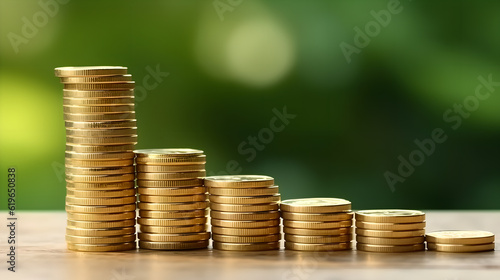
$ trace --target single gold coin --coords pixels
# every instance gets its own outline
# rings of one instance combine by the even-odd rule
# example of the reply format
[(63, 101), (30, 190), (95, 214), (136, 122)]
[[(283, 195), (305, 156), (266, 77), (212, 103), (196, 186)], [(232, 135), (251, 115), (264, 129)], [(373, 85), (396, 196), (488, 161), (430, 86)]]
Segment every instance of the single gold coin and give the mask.
[[(120, 105), (98, 106), (87, 106), (67, 105), (63, 105), (63, 112), (66, 114), (100, 114), (115, 113), (119, 113), (134, 112), (135, 108), (134, 104), (128, 104), (124, 105)], [(70, 119), (64, 119), (67, 120), (72, 120)]]
[(65, 161), (65, 165), (68, 166), (89, 167), (99, 168), (110, 167), (114, 167), (129, 166), (133, 165), (133, 158), (128, 159), (108, 160), (87, 160), (75, 159), (66, 157)]
[(67, 105), (88, 106), (99, 106), (120, 105), (126, 105), (133, 104), (135, 101), (134, 97), (130, 97), (108, 98), (72, 98), (67, 97), (63, 98), (63, 105)]
[[(83, 160), (90, 161), (86, 164), (96, 164), (90, 166), (95, 167), (104, 167), (108, 165), (96, 165), (106, 160), (109, 160), (111, 164), (118, 162), (123, 162), (123, 160), (133, 159), (133, 153), (129, 152), (112, 152), (90, 153), (81, 153), (66, 151), (65, 154), (66, 162), (76, 160), (85, 161)], [(77, 166), (73, 162), (72, 166)]]
[(133, 189), (134, 187), (134, 181), (130, 180), (132, 181), (123, 182), (111, 183), (79, 183), (67, 182), (66, 187), (68, 188), (66, 189), (81, 190), (116, 190)]
[(133, 203), (131, 204), (112, 206), (88, 206), (76, 205), (66, 204), (65, 208), (67, 212), (78, 213), (102, 214), (130, 212), (133, 211), (135, 212), (136, 208), (136, 205), (137, 204)]
[(139, 201), (143, 202), (160, 203), (167, 203), (188, 202), (193, 202), (206, 201), (207, 197), (206, 194), (199, 194), (197, 195), (173, 196), (166, 196), (144, 195), (140, 195), (139, 197)]
[(182, 165), (205, 164), (206, 162), (206, 155), (201, 155), (197, 156), (185, 156), (181, 157), (181, 156), (162, 158), (136, 157), (136, 161), (138, 165), (142, 164), (143, 165)]
[(208, 207), (208, 202), (202, 201), (204, 202), (200, 202), (178, 203), (155, 203), (139, 202), (137, 207), (141, 210), (164, 211), (180, 211), (191, 210), (204, 209)]
[(360, 243), (378, 245), (408, 245), (419, 244), (424, 242), (424, 237), (422, 236), (415, 237), (399, 238), (389, 238), (371, 237), (367, 237), (359, 235), (357, 235), (356, 238), (357, 242)]
[(138, 158), (161, 158), (180, 157), (201, 156), (204, 152), (201, 150), (186, 148), (173, 148), (169, 149), (140, 149), (134, 151)]
[(134, 180), (134, 175), (136, 175), (132, 173), (130, 174), (125, 174), (103, 175), (80, 175), (68, 174), (67, 172), (66, 176), (66, 180), (67, 182), (76, 183), (113, 183), (130, 181)]
[(359, 221), (379, 223), (416, 223), (425, 221), (425, 213), (421, 211), (415, 210), (384, 209), (380, 210), (364, 210), (356, 212), (356, 220)]
[(282, 216), (284, 220), (305, 221), (328, 222), (335, 222), (347, 220), (352, 220), (354, 215), (352, 212), (338, 213), (317, 214), (303, 213), (285, 212), (281, 212)]
[(213, 188), (221, 187), (224, 188), (251, 188), (270, 187), (274, 185), (274, 178), (268, 176), (258, 175), (228, 175), (224, 176), (216, 176), (206, 177), (204, 181), (205, 186)]
[(483, 244), (466, 245), (448, 244), (441, 244), (437, 243), (427, 242), (427, 249), (429, 250), (442, 252), (465, 253), (491, 251), (495, 249), (495, 243)]
[(387, 253), (395, 253), (410, 252), (421, 251), (425, 250), (425, 247), (423, 243), (419, 244), (409, 245), (377, 245), (369, 244), (357, 243), (356, 247), (358, 251), (376, 252)]
[(142, 225), (157, 226), (183, 226), (201, 224), (206, 224), (208, 218), (204, 217), (193, 218), (179, 219), (159, 219), (145, 218), (141, 217), (137, 219), (138, 224)]
[[(135, 145), (131, 144), (123, 145), (79, 145), (67, 144), (66, 147), (66, 151), (80, 153), (93, 153), (114, 152), (131, 152), (133, 149)], [(80, 167), (82, 166), (77, 166)]]
[(281, 214), (277, 211), (251, 212), (233, 212), (213, 211), (213, 208), (210, 214), (212, 219), (232, 220), (235, 221), (253, 221), (270, 220), (279, 219), (280, 215)]
[(209, 240), (196, 241), (192, 242), (158, 242), (144, 241), (140, 240), (139, 243), (139, 248), (143, 249), (160, 250), (181, 250), (200, 249), (208, 247), (209, 241)]
[(109, 252), (116, 251), (135, 250), (136, 248), (136, 243), (134, 242), (129, 242), (131, 243), (108, 244), (104, 245), (86, 244), (79, 244), (67, 243), (67, 246), (69, 250), (79, 251), (90, 252)]
[(86, 66), (82, 67), (59, 67), (55, 68), (55, 77), (75, 77), (96, 76), (106, 76), (123, 75), (127, 75), (127, 67), (119, 66)]
[(137, 128), (137, 120), (134, 119), (130, 120), (107, 121), (93, 121), (88, 122), (80, 121), (65, 121), (65, 127), (72, 129), (114, 129), (133, 128)]
[(208, 189), (208, 190), (211, 195), (228, 196), (237, 197), (265, 196), (279, 194), (279, 186), (270, 186), (272, 187), (254, 188), (228, 188), (212, 187)]
[(419, 237), (424, 236), (425, 232), (425, 230), (424, 229), (414, 230), (400, 231), (380, 230), (369, 230), (360, 228), (356, 228), (356, 234), (359, 236), (373, 237), (386, 238), (400, 238)]
[(368, 222), (356, 221), (356, 227), (359, 228), (372, 230), (393, 231), (404, 231), (417, 230), (424, 229), (426, 224), (424, 220), (424, 222), (412, 223), (378, 223)]
[(95, 205), (110, 206), (119, 205), (130, 204), (136, 202), (136, 197), (134, 196), (125, 197), (111, 198), (85, 198), (70, 196), (66, 196), (66, 203), (68, 204), (83, 205)]
[(281, 197), (279, 193), (274, 195), (266, 196), (241, 197), (225, 196), (210, 195), (210, 202), (216, 203), (229, 204), (246, 204), (244, 205), (253, 204), (262, 204), (266, 203), (279, 202)]
[(71, 90), (117, 90), (134, 89), (135, 87), (135, 82), (133, 81), (123, 81), (125, 82), (115, 83), (89, 83), (67, 84), (63, 84), (64, 88), (64, 89)]
[(196, 224), (198, 225), (182, 226), (174, 226), (170, 227), (162, 226), (154, 226), (140, 225), (140, 228), (141, 232), (145, 233), (160, 234), (172, 234), (191, 233), (206, 232), (207, 230), (207, 225), (203, 224)]
[(130, 97), (134, 97), (134, 91), (133, 89), (121, 90), (101, 90), (103, 91), (95, 90), (84, 91), (82, 90), (71, 90), (63, 89), (63, 97), (72, 98), (111, 98)]
[(340, 228), (351, 227), (353, 224), (352, 220), (348, 220), (335, 222), (322, 222), (306, 221), (302, 221), (284, 220), (283, 222), (283, 226), (288, 227), (294, 228), (311, 229), (327, 229)]
[(289, 250), (304, 251), (332, 251), (351, 250), (352, 246), (351, 242), (339, 243), (309, 244), (305, 243), (301, 243), (286, 241), (285, 244), (285, 249)]
[(147, 188), (141, 187), (137, 188), (138, 194), (142, 195), (167, 196), (179, 196), (192, 195), (205, 194), (206, 192), (206, 188), (202, 186), (197, 186), (199, 187), (193, 187), (171, 188)]
[(279, 234), (280, 230), (279, 226), (270, 227), (264, 228), (229, 228), (214, 226), (212, 226), (212, 233), (217, 234), (225, 235), (246, 236), (255, 236), (266, 235)]
[(342, 212), (346, 212), (351, 210), (351, 202), (347, 200), (338, 198), (303, 198), (301, 199), (294, 199), (286, 200), (281, 202), (280, 207), (281, 211), (284, 211), (298, 213), (327, 213)]
[(73, 76), (69, 76), (61, 77), (60, 79), (61, 83), (112, 83), (128, 81), (132, 81), (132, 75), (128, 74), (123, 74), (125, 75), (102, 76), (81, 76), (77, 77)]
[(429, 233), (426, 234), (426, 241), (431, 243), (448, 244), (467, 245), (480, 244), (484, 244), (491, 243), (495, 241), (495, 236), (493, 233), (486, 231), (469, 231), (458, 230), (454, 231), (441, 231)]
[(142, 180), (184, 180), (202, 177), (204, 177), (206, 174), (205, 170), (201, 170), (203, 171), (183, 172), (159, 173), (150, 173), (138, 172), (137, 175), (137, 179)]
[(240, 204), (228, 204), (210, 203), (210, 206), (211, 210), (219, 211), (236, 212), (251, 212), (272, 211), (276, 211), (280, 208), (279, 207), (278, 203), (256, 204), (248, 204), (244, 205)]
[(65, 170), (67, 174), (82, 175), (110, 175), (129, 174), (134, 173), (134, 166), (112, 167), (95, 168), (83, 167), (65, 166)]
[(157, 173), (178, 172), (183, 172), (204, 171), (205, 169), (205, 165), (203, 164), (180, 165), (144, 165), (141, 164), (137, 165), (137, 172)]
[(159, 211), (143, 210), (139, 210), (139, 216), (143, 218), (164, 219), (176, 219), (193, 218), (206, 217), (207, 213), (207, 210), (203, 209), (197, 209), (199, 210), (177, 211)]
[(76, 129), (66, 128), (66, 135), (74, 137), (123, 137), (127, 136), (131, 137), (132, 136), (137, 135), (137, 128), (131, 128), (109, 129)]
[(144, 241), (159, 242), (187, 242), (208, 240), (210, 237), (210, 232), (201, 232), (199, 233), (193, 233), (171, 234), (161, 234), (139, 233), (138, 235), (139, 239)]
[(279, 248), (279, 242), (257, 243), (231, 243), (217, 242), (213, 242), (213, 248), (217, 250), (236, 251), (257, 251), (274, 250), (278, 250)]
[(131, 219), (135, 219), (136, 215), (136, 211), (131, 211), (133, 212), (113, 213), (82, 213), (68, 212), (66, 217), (70, 220), (87, 221), (115, 221)]
[(137, 144), (137, 135), (131, 135), (129, 136), (104, 137), (84, 137), (66, 136), (66, 141), (71, 144), (92, 145), (114, 145)]
[(162, 188), (183, 187), (189, 187), (202, 186), (202, 183), (203, 179), (199, 178), (192, 178), (194, 179), (180, 180), (173, 180), (153, 181), (143, 180), (137, 179), (137, 185), (140, 189), (142, 187), (147, 188), (151, 187), (156, 188)]
[(283, 232), (286, 234), (294, 235), (313, 236), (334, 236), (351, 234), (354, 232), (353, 231), (352, 227), (348, 227), (331, 229), (307, 229), (297, 228), (283, 227)]
[(67, 220), (67, 226), (70, 227), (74, 227), (88, 229), (105, 229), (116, 228), (131, 227), (135, 226), (136, 219), (129, 219), (129, 220), (111, 221), (85, 221)]
[(136, 238), (136, 234), (132, 234), (128, 235), (119, 236), (103, 237), (94, 237), (74, 236), (66, 235), (66, 240), (68, 243), (81, 244), (114, 244), (118, 243), (135, 242)]
[(64, 113), (64, 119), (65, 123), (72, 122), (98, 122), (121, 121), (130, 121), (136, 119), (135, 111), (129, 111), (127, 112), (121, 112), (101, 114), (76, 113)]
[(232, 228), (260, 228), (278, 226), (280, 225), (280, 220), (278, 219), (271, 220), (251, 221), (239, 221), (227, 220), (213, 219), (212, 217), (211, 221), (211, 225), (214, 226)]
[(285, 241), (290, 242), (309, 244), (322, 244), (339, 243), (343, 243), (350, 242), (353, 240), (353, 236), (349, 234), (350, 235), (328, 236), (311, 236), (297, 235), (285, 234)]
[(281, 238), (281, 234), (277, 234), (258, 236), (236, 236), (226, 235), (214, 234), (213, 233), (212, 238), (214, 242), (238, 243), (260, 243), (279, 242)]
[(136, 230), (135, 227), (114, 228), (106, 229), (88, 229), (73, 227), (67, 227), (66, 230), (66, 235), (75, 236), (98, 237), (102, 237), (119, 236), (135, 234)]

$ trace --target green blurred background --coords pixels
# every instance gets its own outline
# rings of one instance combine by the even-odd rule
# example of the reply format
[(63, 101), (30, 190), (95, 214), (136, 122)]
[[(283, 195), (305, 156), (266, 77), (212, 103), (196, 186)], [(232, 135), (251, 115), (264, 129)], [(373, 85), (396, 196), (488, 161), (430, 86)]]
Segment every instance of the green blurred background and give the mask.
[[(210, 175), (228, 173), (227, 163), (239, 163), (241, 174), (264, 174), (274, 176), (284, 199), (319, 196), (340, 197), (352, 200), (354, 208), (483, 209), (500, 209), (500, 175), (498, 162), (500, 158), (500, 87), (454, 130), (443, 119), (443, 113), (475, 92), (480, 75), (500, 82), (500, 32), (499, 1), (400, 1), (401, 13), (391, 15), (391, 21), (371, 38), (369, 44), (352, 55), (349, 64), (339, 46), (343, 42), (353, 45), (357, 27), (363, 30), (374, 18), (370, 11), (386, 10), (390, 1), (250, 1), (94, 1), (73, 1), (57, 5), (44, 23), (42, 3), (51, 3), (56, 0), (29, 1), (1, 0), (0, 8), (0, 178), (3, 183), (0, 206), (5, 210), (7, 166), (17, 167), (19, 209), (64, 209), (64, 162), (65, 134), (62, 109), (62, 86), (52, 71), (57, 66), (121, 65), (128, 67), (139, 87), (151, 68), (170, 73), (154, 87), (136, 96), (140, 148), (187, 147), (203, 149), (208, 156), (207, 170)], [(417, 147), (413, 140), (429, 138), (434, 128), (442, 128), (449, 137), (402, 183), (397, 183), (393, 192), (383, 176), (386, 171), (397, 173), (399, 154), (406, 158)], [(248, 162), (249, 155), (238, 152), (238, 145), (268, 126), (274, 115), (273, 107), (280, 111), (285, 107), (295, 118)], [(12, 33), (22, 36), (23, 18), (32, 23), (38, 20), (39, 28), (17, 45), (12, 43)]]

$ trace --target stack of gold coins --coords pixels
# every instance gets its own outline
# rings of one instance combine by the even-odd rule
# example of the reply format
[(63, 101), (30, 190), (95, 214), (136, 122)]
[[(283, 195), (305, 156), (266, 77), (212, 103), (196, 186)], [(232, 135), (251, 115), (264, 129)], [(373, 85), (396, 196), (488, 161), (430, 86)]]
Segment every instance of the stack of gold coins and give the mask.
[(351, 202), (345, 199), (333, 198), (305, 198), (301, 199), (283, 200), (280, 205), (281, 214), (283, 219), (283, 230), (285, 234), (285, 248), (290, 250), (305, 251), (331, 251), (350, 250), (352, 247), (352, 241), (353, 237), (352, 233), (353, 217), (351, 210)]
[(431, 250), (443, 252), (465, 253), (476, 252), (491, 251), (495, 249), (495, 236), (493, 233), (485, 231), (458, 231), (445, 231), (433, 232), (426, 235), (427, 249)]
[(68, 249), (83, 251), (115, 251), (136, 249), (135, 219), (136, 199), (134, 185), (133, 149), (137, 141), (137, 132), (134, 108), (134, 82), (126, 67), (104, 67), (63, 67), (55, 69), (55, 73), (64, 85), (63, 109), (66, 128), (66, 176), (67, 186), (66, 209), (68, 217), (66, 236)]
[(280, 216), (278, 211), (280, 198), (279, 187), (274, 185), (274, 179), (268, 176), (254, 175), (238, 175), (236, 176), (214, 176), (205, 178), (204, 182), (209, 192), (213, 245), (214, 249), (233, 251), (258, 251), (279, 249), (280, 233)]
[(363, 251), (393, 253), (421, 251), (425, 249), (424, 243), (425, 225), (425, 213), (414, 210), (364, 210), (356, 212), (356, 232), (357, 250)]
[(138, 222), (140, 226), (139, 241), (139, 247), (144, 249), (165, 250), (181, 250), (207, 248), (209, 242), (210, 234), (207, 230), (207, 210), (208, 204), (206, 194), (206, 189), (203, 185), (201, 177), (205, 177), (205, 169), (206, 157), (201, 150), (189, 149), (145, 149), (134, 151), (136, 155), (137, 182), (139, 198), (139, 215)]

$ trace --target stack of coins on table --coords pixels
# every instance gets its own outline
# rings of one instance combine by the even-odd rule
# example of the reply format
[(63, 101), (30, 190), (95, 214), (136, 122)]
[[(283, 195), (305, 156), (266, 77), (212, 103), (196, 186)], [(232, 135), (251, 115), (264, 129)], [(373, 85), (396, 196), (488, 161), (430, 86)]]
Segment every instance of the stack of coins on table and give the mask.
[(209, 194), (213, 244), (214, 249), (233, 251), (258, 251), (279, 249), (280, 233), (280, 216), (278, 211), (280, 198), (279, 187), (274, 185), (274, 179), (268, 176), (254, 175), (238, 175), (234, 176), (214, 176), (205, 178), (204, 183), (208, 190)]
[(135, 219), (136, 199), (134, 184), (133, 150), (137, 141), (137, 132), (134, 108), (134, 82), (126, 67), (102, 67), (63, 67), (55, 69), (55, 73), (64, 85), (64, 117), (66, 128), (66, 177), (67, 185), (66, 208), (68, 217), (66, 235), (68, 249), (83, 251), (115, 251), (136, 249)]
[(356, 232), (357, 250), (363, 251), (393, 253), (421, 251), (425, 249), (424, 243), (425, 227), (425, 213), (414, 210), (364, 210), (356, 212)]
[(207, 231), (207, 209), (208, 205), (206, 191), (201, 178), (205, 176), (205, 169), (206, 157), (201, 150), (189, 149), (145, 149), (136, 151), (137, 189), (139, 196), (139, 215), (138, 222), (140, 226), (139, 241), (139, 247), (144, 249), (163, 250), (181, 250), (207, 248), (211, 234)]
[(428, 233), (426, 237), (427, 246), (428, 250), (438, 251), (443, 252), (464, 253), (477, 252), (490, 251), (495, 249), (495, 236), (493, 233), (485, 231), (468, 231), (459, 230), (455, 231), (443, 231)]
[(280, 206), (281, 214), (283, 218), (283, 230), (285, 234), (285, 248), (290, 250), (307, 251), (333, 251), (348, 250), (352, 249), (352, 243), (353, 237), (352, 233), (353, 217), (351, 210), (351, 202), (345, 199), (331, 198), (305, 198), (301, 199), (294, 199), (282, 201)]

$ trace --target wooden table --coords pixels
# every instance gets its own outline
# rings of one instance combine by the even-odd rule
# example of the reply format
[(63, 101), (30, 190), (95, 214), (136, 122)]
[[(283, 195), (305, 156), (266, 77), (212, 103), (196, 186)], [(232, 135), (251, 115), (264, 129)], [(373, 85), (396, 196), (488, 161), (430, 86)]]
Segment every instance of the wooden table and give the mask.
[[(64, 238), (66, 213), (62, 212), (18, 212), (18, 231), (17, 272), (13, 273), (7, 270), (7, 242), (5, 226), (2, 226), (0, 243), (2, 267), (0, 271), (1, 279), (76, 279), (114, 280), (137, 279), (215, 279), (219, 280), (270, 279), (302, 280), (337, 279), (426, 279), (454, 280), (463, 279), (500, 279), (500, 252), (490, 252), (461, 254), (453, 253), (425, 252), (392, 254), (349, 251), (324, 253), (285, 251), (248, 252), (227, 252), (208, 249), (189, 251), (160, 251), (142, 250), (112, 253), (81, 253), (67, 250)], [(500, 236), (500, 211), (427, 211), (427, 231), (450, 229), (470, 229), (489, 230)], [(2, 212), (2, 217), (6, 223), (7, 214)]]

